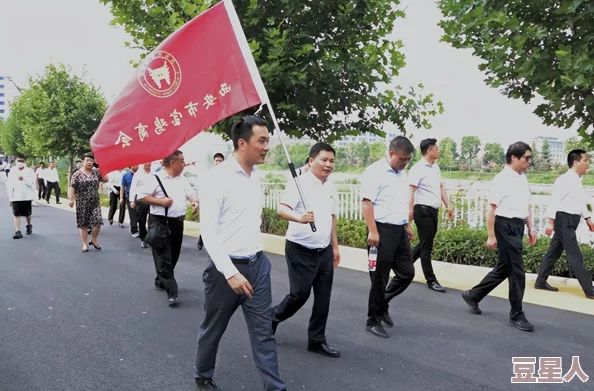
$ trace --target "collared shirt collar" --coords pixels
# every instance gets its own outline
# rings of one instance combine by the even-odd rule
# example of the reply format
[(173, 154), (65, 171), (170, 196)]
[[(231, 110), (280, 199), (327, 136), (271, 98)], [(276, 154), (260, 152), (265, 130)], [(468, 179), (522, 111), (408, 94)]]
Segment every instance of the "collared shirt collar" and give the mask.
[(434, 163), (430, 163), (424, 158), (426, 157), (422, 157), (421, 159), (425, 165), (425, 166), (429, 167), (433, 167)]
[(580, 179), (582, 179), (582, 176), (578, 175), (573, 169), (569, 169), (568, 172), (568, 174)]
[(388, 155), (384, 156), (384, 159), (386, 163), (387, 169), (388, 172), (392, 171), (398, 175), (400, 175), (400, 173), (404, 170), (397, 171), (392, 167), (388, 159)]
[[(248, 177), (251, 177), (251, 175), (248, 175), (243, 168), (239, 163), (234, 155), (233, 155), (228, 159), (230, 165), (236, 173), (241, 173)], [(252, 168), (252, 174), (258, 171), (258, 169), (254, 165)]]
[(508, 170), (509, 172), (514, 174), (514, 175), (519, 177), (520, 176), (524, 173), (521, 174), (514, 170), (510, 165), (506, 165), (504, 169), (504, 170)]

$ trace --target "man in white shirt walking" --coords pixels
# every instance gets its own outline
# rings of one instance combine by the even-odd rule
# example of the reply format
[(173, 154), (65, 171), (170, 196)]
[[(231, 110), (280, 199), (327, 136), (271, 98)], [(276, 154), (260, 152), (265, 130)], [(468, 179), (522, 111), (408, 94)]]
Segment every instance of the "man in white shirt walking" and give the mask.
[(31, 221), (32, 205), (32, 201), (35, 197), (36, 181), (36, 177), (34, 171), (26, 166), (25, 157), (22, 155), (18, 155), (16, 161), (16, 167), (10, 171), (7, 181), (7, 195), (13, 210), (15, 231), (13, 239), (21, 239), (23, 236), (20, 229), (21, 221), (21, 217), (26, 217), (26, 231), (27, 235), (32, 234), (32, 225)]
[(120, 191), (124, 191), (121, 189), (122, 175), (123, 177), (122, 170), (116, 170), (108, 174), (109, 182), (106, 184), (109, 189), (109, 205), (108, 220), (111, 226), (113, 223), (115, 214), (119, 207), (118, 225), (122, 228), (124, 228), (125, 212), (126, 212), (125, 203), (121, 199)]
[(463, 292), (462, 296), (472, 313), (479, 315), (483, 312), (478, 307), (479, 302), (507, 278), (509, 283), (509, 299), (511, 307), (508, 324), (522, 331), (533, 331), (534, 327), (526, 318), (522, 306), (526, 282), (523, 258), (523, 245), (524, 225), (528, 226), (529, 244), (533, 245), (536, 241), (536, 232), (534, 231), (529, 183), (525, 173), (529, 169), (532, 153), (530, 146), (522, 142), (516, 142), (509, 147), (506, 153), (507, 166), (492, 180), (488, 200), (487, 223), (488, 233), (487, 248), (498, 250), (498, 262), (494, 269), (488, 273), (481, 282), (470, 290)]
[(262, 250), (263, 245), (260, 231), (263, 202), (260, 175), (254, 166), (264, 163), (269, 147), (270, 136), (264, 119), (254, 116), (246, 116), (234, 125), (231, 132), (234, 148), (234, 156), (209, 171), (207, 184), (201, 194), (201, 227), (204, 243), (209, 256), (208, 265), (203, 275), (205, 290), (205, 316), (198, 333), (198, 346), (194, 370), (197, 388), (201, 391), (215, 391), (219, 389), (213, 379), (219, 343), (230, 319), (238, 307), (242, 306), (252, 347), (253, 357), (266, 391), (286, 391), (286, 383), (280, 378), (275, 338), (272, 331), (270, 262)]
[(437, 161), (440, 155), (436, 139), (430, 138), (421, 141), (420, 148), (423, 157), (409, 170), (409, 182), (411, 190), (409, 209), (409, 221), (414, 220), (419, 238), (419, 242), (412, 250), (413, 262), (421, 258), (422, 269), (429, 289), (439, 292), (447, 291), (439, 283), (434, 273), (432, 265), (432, 255), (433, 245), (438, 226), (438, 213), (443, 201), (450, 219), (454, 216), (446, 190), (441, 178), (441, 173)]
[(59, 176), (58, 171), (55, 166), (55, 163), (52, 161), (49, 166), (49, 168), (44, 171), (43, 178), (45, 180), (46, 190), (46, 194), (45, 198), (47, 203), (50, 204), (49, 200), (51, 195), (51, 191), (54, 190), (55, 195), (56, 199), (56, 204), (61, 204), (60, 199), (60, 195)]
[[(213, 161), (215, 166), (220, 164), (221, 163), (225, 160), (225, 158), (223, 154), (218, 152), (214, 154)], [(200, 235), (197, 244), (198, 250), (202, 250), (204, 246), (202, 235)]]
[[(363, 214), (368, 230), (368, 248), (377, 247), (377, 261), (375, 270), (370, 270), (371, 286), (369, 297), (366, 330), (376, 336), (383, 338), (390, 338), (382, 326), (382, 322), (390, 327), (394, 325), (388, 310), (391, 299), (404, 292), (413, 280), (415, 274), (410, 245), (414, 237), (409, 220), (409, 182), (405, 169), (412, 157), (414, 146), (406, 137), (399, 136), (391, 141), (387, 156), (367, 167), (361, 178), (361, 195)], [(389, 282), (390, 270), (396, 274)]]
[(147, 220), (149, 213), (150, 206), (137, 200), (138, 191), (143, 185), (146, 180), (146, 176), (151, 174), (151, 163), (145, 163), (138, 170), (133, 177), (132, 183), (130, 189), (130, 207), (135, 209), (138, 221), (139, 233), (139, 240), (140, 238), (142, 248), (149, 248), (145, 241), (147, 233)]
[(184, 224), (188, 203), (192, 204), (194, 208), (193, 213), (197, 212), (199, 206), (198, 201), (188, 180), (182, 173), (185, 166), (184, 157), (181, 151), (177, 151), (163, 160), (163, 169), (155, 175), (147, 175), (142, 178), (143, 186), (137, 193), (137, 200), (150, 206), (150, 230), (156, 229), (159, 224), (163, 229), (154, 232), (163, 232), (163, 236), (156, 237), (157, 242), (148, 243), (151, 247), (157, 276), (154, 282), (155, 287), (166, 292), (168, 297), (168, 304), (171, 308), (179, 303), (178, 292), (178, 286), (173, 273), (180, 256), (183, 238)]
[(594, 225), (587, 207), (587, 196), (583, 188), (582, 181), (583, 175), (588, 171), (589, 163), (586, 151), (577, 149), (569, 153), (567, 159), (569, 170), (555, 181), (547, 214), (549, 220), (545, 232), (549, 237), (554, 230), (553, 237), (541, 264), (539, 274), (534, 286), (537, 289), (553, 291), (558, 291), (558, 288), (552, 286), (547, 283), (547, 279), (551, 274), (556, 263), (565, 250), (571, 268), (588, 299), (594, 299), (594, 290), (591, 276), (584, 266), (583, 255), (577, 240), (576, 234), (581, 218), (585, 219), (590, 230), (594, 232)]
[[(308, 330), (308, 350), (329, 357), (340, 357), (340, 352), (328, 345), (325, 334), (333, 282), (334, 268), (338, 266), (340, 259), (336, 228), (336, 221), (339, 210), (338, 193), (333, 183), (327, 179), (335, 167), (335, 150), (327, 143), (316, 143), (310, 150), (309, 159), (311, 169), (299, 177), (299, 182), (302, 188), (308, 209), (304, 207), (294, 181), (289, 182), (278, 207), (278, 214), (290, 222), (286, 236), (285, 256), (287, 262), (290, 286), (290, 294), (285, 297), (279, 305), (273, 308), (273, 329), (276, 333), (278, 324), (292, 317), (307, 301), (313, 288), (314, 302)], [(310, 225), (313, 221), (317, 227), (315, 233)]]
[(35, 172), (37, 180), (38, 194), (38, 200), (45, 199), (46, 193), (47, 190), (45, 185), (44, 174), (46, 170), (45, 164), (44, 162), (40, 162), (39, 166), (36, 170)]

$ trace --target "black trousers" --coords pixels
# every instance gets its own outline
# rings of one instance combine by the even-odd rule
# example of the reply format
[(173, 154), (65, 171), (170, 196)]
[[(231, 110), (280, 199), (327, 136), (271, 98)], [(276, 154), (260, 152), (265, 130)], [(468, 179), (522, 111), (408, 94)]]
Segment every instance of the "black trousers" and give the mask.
[(139, 238), (143, 241), (146, 237), (147, 233), (147, 220), (150, 210), (150, 206), (137, 201), (136, 204), (136, 213), (138, 224), (139, 234)]
[(46, 197), (46, 193), (47, 189), (45, 185), (45, 181), (43, 179), (39, 178), (37, 179), (38, 183), (38, 198), (39, 200), (47, 198)]
[(56, 202), (59, 202), (60, 198), (60, 191), (59, 182), (53, 182), (47, 181), (47, 186), (45, 198), (48, 203), (51, 195), (52, 188), (53, 189), (55, 194), (56, 200)]
[(138, 216), (136, 212), (136, 209), (131, 207), (130, 204), (129, 193), (125, 193), (125, 202), (128, 209), (128, 211), (130, 219), (130, 231), (133, 235), (139, 231), (138, 224)]
[(281, 323), (291, 317), (307, 302), (313, 287), (314, 297), (314, 302), (308, 330), (308, 338), (310, 343), (326, 343), (325, 332), (329, 311), (334, 272), (333, 261), (333, 250), (331, 246), (321, 249), (312, 250), (293, 242), (286, 240), (285, 255), (288, 268), (288, 273), (290, 285), (290, 292), (273, 311), (273, 321)]
[(414, 220), (419, 238), (419, 243), (412, 249), (413, 258), (413, 262), (416, 262), (420, 256), (423, 272), (426, 280), (428, 284), (437, 281), (432, 265), (432, 255), (433, 245), (438, 225), (438, 209), (423, 205), (414, 205)]
[[(110, 208), (109, 206), (108, 221), (112, 222), (119, 205), (119, 214), (118, 223), (123, 224), (124, 222), (126, 209), (125, 206), (120, 204), (120, 194), (115, 194), (114, 192), (110, 192), (109, 197), (110, 198), (109, 202)], [(121, 190), (119, 186), (114, 186), (119, 193)]]
[[(388, 310), (390, 300), (403, 292), (410, 284), (414, 278), (415, 272), (408, 235), (403, 225), (393, 225), (376, 222), (380, 238), (380, 242), (378, 248), (378, 256), (375, 271), (370, 271), (371, 285), (368, 306), (368, 316), (367, 325), (372, 326), (378, 324), (381, 318)], [(388, 283), (390, 271), (393, 270), (396, 275)]]
[(564, 251), (566, 252), (568, 261), (571, 268), (586, 295), (594, 295), (594, 291), (592, 283), (592, 277), (590, 273), (584, 266), (583, 255), (577, 240), (576, 231), (580, 222), (580, 215), (574, 215), (562, 212), (557, 212), (554, 225), (554, 234), (552, 240), (540, 266), (537, 282), (544, 283), (552, 272), (556, 262), (558, 261)]
[(157, 223), (162, 224), (167, 224), (170, 231), (168, 240), (163, 248), (157, 249), (151, 247), (156, 272), (155, 285), (161, 287), (168, 293), (168, 297), (177, 297), (178, 293), (178, 286), (174, 276), (174, 270), (180, 256), (183, 237), (184, 223), (183, 218), (166, 218), (163, 216), (150, 215), (151, 224)]
[(479, 302), (501, 283), (508, 278), (509, 286), (509, 299), (511, 306), (510, 315), (510, 319), (515, 320), (525, 319), (522, 304), (525, 288), (525, 273), (523, 259), (523, 239), (525, 221), (516, 217), (512, 219), (498, 216), (495, 217), (495, 233), (497, 241), (498, 257), (498, 261), (494, 269), (488, 273), (480, 283), (470, 290), (470, 296)]

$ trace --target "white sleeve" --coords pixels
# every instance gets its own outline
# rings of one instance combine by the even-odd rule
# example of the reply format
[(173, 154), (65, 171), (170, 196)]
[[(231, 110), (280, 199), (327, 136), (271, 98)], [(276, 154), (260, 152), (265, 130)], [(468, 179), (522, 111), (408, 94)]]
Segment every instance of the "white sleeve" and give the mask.
[(362, 202), (365, 199), (367, 199), (373, 203), (377, 200), (377, 198), (379, 191), (379, 187), (380, 183), (376, 175), (373, 175), (373, 166), (369, 166), (360, 178), (361, 185), (360, 186), (360, 197)]
[(156, 179), (154, 175), (147, 175), (137, 182), (137, 200), (140, 201), (144, 198), (148, 196), (153, 196), (155, 193), (158, 185), (158, 181)]
[(205, 187), (201, 194), (201, 204), (200, 229), (204, 244), (217, 270), (223, 274), (226, 279), (228, 279), (239, 273), (239, 272), (232, 262), (228, 253), (225, 249), (222, 241), (218, 234), (218, 228), (220, 215), (224, 205), (224, 194), (221, 183), (224, 179), (220, 179), (213, 178), (208, 187)]

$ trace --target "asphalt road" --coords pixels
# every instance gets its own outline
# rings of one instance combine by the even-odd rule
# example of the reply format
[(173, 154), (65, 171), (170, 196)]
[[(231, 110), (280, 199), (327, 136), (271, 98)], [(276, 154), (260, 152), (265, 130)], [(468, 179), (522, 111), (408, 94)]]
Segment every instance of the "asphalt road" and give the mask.
[[(186, 237), (180, 261), (176, 270), (182, 304), (178, 309), (167, 308), (165, 295), (153, 289), (154, 270), (150, 250), (142, 250), (126, 229), (106, 225), (100, 237), (101, 251), (81, 252), (73, 213), (42, 206), (34, 208), (34, 234), (21, 240), (13, 240), (12, 218), (4, 187), (0, 185), (0, 304), (0, 391), (94, 391), (195, 390), (192, 369), (196, 344), (196, 333), (203, 316), (203, 286), (201, 278), (207, 255), (196, 250), (196, 238)], [(576, 378), (566, 385), (510, 385), (513, 356), (563, 357), (563, 374), (569, 370), (572, 356), (579, 356), (585, 372), (594, 378), (594, 319), (590, 316), (530, 305), (524, 309), (537, 330), (533, 333), (523, 333), (507, 325), (508, 302), (497, 298), (486, 298), (482, 304), (483, 316), (471, 315), (456, 290), (441, 295), (428, 290), (424, 285), (414, 284), (390, 305), (395, 327), (387, 330), (392, 337), (386, 340), (375, 337), (364, 331), (369, 277), (364, 273), (339, 268), (336, 272), (327, 336), (332, 346), (341, 350), (342, 358), (326, 358), (306, 351), (307, 326), (312, 300), (296, 316), (279, 327), (277, 338), (281, 372), (290, 390), (469, 390), (550, 389), (591, 390), (593, 379), (584, 384)], [(215, 378), (223, 390), (261, 390), (261, 383), (254, 366), (242, 312), (238, 311), (232, 320), (220, 346)], [(282, 257), (269, 255), (273, 264), (272, 276), (274, 302), (278, 303), (287, 291), (286, 266)]]

